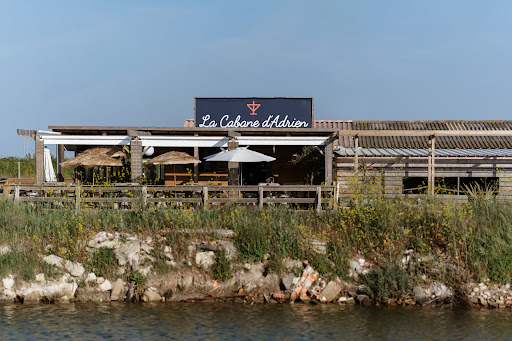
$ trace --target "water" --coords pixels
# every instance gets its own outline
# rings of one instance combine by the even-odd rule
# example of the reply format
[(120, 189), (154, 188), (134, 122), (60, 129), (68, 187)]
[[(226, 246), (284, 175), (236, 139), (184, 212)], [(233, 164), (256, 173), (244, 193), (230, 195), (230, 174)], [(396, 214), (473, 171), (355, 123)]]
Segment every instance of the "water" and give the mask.
[(512, 310), (462, 310), (458, 309), (386, 307), (361, 307), (357, 306), (285, 304), (281, 305), (249, 305), (216, 303), (190, 304), (128, 304), (120, 303), (94, 304), (79, 303), (73, 304), (38, 305), (0, 305), (0, 340), (48, 339), (55, 340), (71, 340), (131, 339), (158, 340), (172, 339), (189, 340), (395, 340), (503, 340), (512, 339)]

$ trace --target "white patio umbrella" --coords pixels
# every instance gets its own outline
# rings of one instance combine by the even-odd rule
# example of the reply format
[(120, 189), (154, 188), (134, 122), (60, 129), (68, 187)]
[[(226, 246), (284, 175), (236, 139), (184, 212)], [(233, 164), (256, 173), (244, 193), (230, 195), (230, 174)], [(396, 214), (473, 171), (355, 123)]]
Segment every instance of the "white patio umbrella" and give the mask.
[[(247, 149), (247, 147), (241, 147), (228, 151), (223, 149), (221, 152), (205, 157), (206, 162), (207, 161), (232, 162), (270, 162), (276, 160), (276, 158), (254, 151)], [(242, 168), (240, 168), (240, 176), (242, 179)]]
[(44, 167), (44, 181), (47, 182), (56, 182), (57, 180), (54, 168), (53, 167), (50, 150), (46, 147), (44, 149), (44, 155), (43, 159)]

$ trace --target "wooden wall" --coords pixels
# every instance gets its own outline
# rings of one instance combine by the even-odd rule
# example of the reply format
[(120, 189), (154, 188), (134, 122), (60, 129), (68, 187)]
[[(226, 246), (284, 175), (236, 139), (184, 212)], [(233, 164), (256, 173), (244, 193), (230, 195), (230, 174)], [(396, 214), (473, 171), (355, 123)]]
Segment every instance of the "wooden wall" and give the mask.
[[(439, 157), (435, 159), (435, 177), (495, 177), (499, 178), (499, 195), (504, 198), (508, 199), (512, 199), (512, 158), (500, 157), (465, 157), (461, 158), (449, 157)], [(378, 176), (382, 178), (385, 195), (391, 197), (403, 194), (403, 177), (427, 177), (428, 173), (428, 159), (425, 157), (399, 157), (395, 158), (387, 157), (359, 157), (359, 179), (364, 175)], [(354, 158), (350, 157), (336, 157), (335, 166), (336, 177), (341, 190), (348, 192), (350, 188), (350, 184), (354, 181)]]

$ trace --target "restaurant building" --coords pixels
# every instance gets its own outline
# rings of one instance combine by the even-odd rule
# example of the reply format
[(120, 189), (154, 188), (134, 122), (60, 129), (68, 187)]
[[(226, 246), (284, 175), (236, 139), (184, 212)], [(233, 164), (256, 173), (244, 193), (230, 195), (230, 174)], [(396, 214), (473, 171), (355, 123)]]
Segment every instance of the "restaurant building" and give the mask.
[[(45, 182), (42, 156), (45, 145), (57, 145), (58, 164), (63, 160), (64, 150), (79, 153), (94, 146), (119, 146), (130, 152), (130, 180), (136, 183), (145, 178), (154, 178), (157, 184), (168, 185), (191, 183), (203, 183), (227, 185), (255, 185), (269, 181), (285, 185), (321, 184), (330, 185), (335, 183), (343, 191), (348, 191), (349, 185), (355, 176), (369, 175), (380, 177), (385, 193), (390, 196), (424, 193), (417, 188), (426, 187), (434, 195), (436, 187), (447, 185), (453, 192), (444, 194), (463, 194), (465, 188), (476, 182), (484, 184), (491, 182), (498, 188), (499, 196), (512, 199), (512, 121), (383, 121), (313, 120), (313, 98), (195, 98), (195, 119), (187, 119), (183, 127), (63, 126), (49, 126), (50, 132), (19, 131), (20, 135), (32, 134), (36, 141), (37, 184)], [(272, 163), (211, 162), (205, 162), (205, 157), (217, 153), (222, 149), (233, 150), (241, 146), (276, 158)], [(196, 165), (164, 166), (157, 170), (144, 169), (144, 160), (172, 150), (185, 152), (202, 161)], [(312, 180), (307, 167), (297, 162), (297, 157), (304, 153), (305, 147), (323, 160), (314, 167), (323, 168), (322, 175)], [(63, 181), (60, 165), (57, 170), (58, 180)]]

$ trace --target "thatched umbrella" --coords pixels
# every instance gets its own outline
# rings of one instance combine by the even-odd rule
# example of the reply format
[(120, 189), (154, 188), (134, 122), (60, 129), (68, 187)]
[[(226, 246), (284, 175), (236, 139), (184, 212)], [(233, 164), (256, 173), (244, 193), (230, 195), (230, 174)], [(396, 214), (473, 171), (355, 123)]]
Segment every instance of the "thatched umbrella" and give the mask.
[(197, 164), (202, 162), (187, 153), (175, 151), (171, 151), (160, 155), (147, 162), (148, 165), (174, 165), (174, 182), (176, 185), (176, 176), (175, 165), (182, 164)]
[[(119, 167), (123, 165), (120, 159), (125, 159), (127, 156), (125, 152), (120, 148), (116, 147), (97, 147), (95, 148), (88, 149), (82, 152), (77, 156), (61, 163), (61, 166), (65, 168), (70, 168), (83, 167), (87, 169), (92, 168), (96, 166), (104, 166)], [(108, 178), (108, 170), (107, 172), (107, 180)]]

